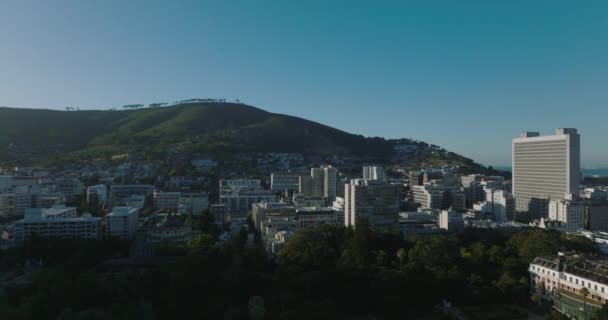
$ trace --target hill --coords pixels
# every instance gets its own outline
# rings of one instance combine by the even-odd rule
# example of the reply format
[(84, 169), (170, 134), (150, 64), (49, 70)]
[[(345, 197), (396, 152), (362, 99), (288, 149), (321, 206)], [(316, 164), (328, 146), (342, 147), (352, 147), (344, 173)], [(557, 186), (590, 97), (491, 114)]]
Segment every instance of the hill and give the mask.
[[(138, 153), (149, 159), (161, 159), (169, 149), (177, 148), (187, 154), (196, 153), (219, 155), (259, 152), (291, 152), (318, 156), (341, 154), (367, 159), (387, 160), (394, 156), (393, 146), (398, 142), (379, 138), (372, 138), (352, 134), (308, 120), (280, 114), (271, 113), (255, 107), (237, 103), (215, 102), (184, 103), (169, 107), (113, 111), (108, 110), (66, 111), (30, 109), (0, 108), (0, 163), (39, 163), (59, 158), (79, 159), (83, 160), (125, 153)], [(431, 146), (421, 142), (423, 160), (436, 161), (445, 161), (473, 166), (479, 166), (471, 160), (441, 149), (441, 152), (426, 152)]]

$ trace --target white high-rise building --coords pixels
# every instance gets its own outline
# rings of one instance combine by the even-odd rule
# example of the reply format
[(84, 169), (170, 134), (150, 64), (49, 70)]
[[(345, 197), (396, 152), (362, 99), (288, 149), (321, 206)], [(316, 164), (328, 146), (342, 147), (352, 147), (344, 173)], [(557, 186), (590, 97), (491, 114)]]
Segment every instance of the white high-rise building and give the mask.
[(366, 219), (372, 228), (379, 231), (389, 230), (398, 226), (399, 208), (399, 193), (398, 186), (384, 182), (371, 180), (353, 179), (350, 183), (345, 185), (344, 212), (344, 222), (345, 226), (352, 226), (356, 228), (357, 221), (360, 219)]
[[(311, 177), (309, 182), (308, 179), (300, 179), (300, 192), (305, 194), (306, 196), (319, 197), (325, 198), (327, 204), (332, 203), (337, 195), (338, 173), (338, 169), (330, 165), (315, 168), (311, 168)], [(304, 184), (310, 183), (310, 186)], [(306, 189), (310, 188), (310, 190)]]
[(89, 186), (87, 189), (87, 203), (91, 205), (105, 205), (108, 199), (108, 190), (107, 186), (103, 184), (98, 184), (100, 185)]
[(515, 138), (512, 143), (513, 191), (516, 202), (516, 211), (521, 212), (528, 212), (533, 217), (546, 217), (548, 212), (548, 205), (550, 200), (563, 200), (568, 193), (578, 193), (580, 181), (580, 137), (576, 129), (566, 128), (556, 129), (555, 135), (547, 136), (541, 136), (536, 132), (523, 132), (520, 138)]
[(178, 213), (182, 214), (186, 214), (190, 213), (196, 216), (202, 215), (203, 211), (208, 208), (208, 194), (204, 192), (198, 193), (180, 193)]
[(327, 203), (332, 203), (335, 199), (337, 195), (337, 186), (338, 172), (337, 168), (330, 166), (323, 166), (323, 196), (329, 202)]
[(155, 209), (159, 209), (176, 210), (179, 208), (179, 201), (181, 193), (179, 192), (166, 192), (158, 191), (154, 193), (154, 205)]
[(363, 179), (366, 180), (379, 180), (383, 181), (387, 180), (386, 173), (383, 167), (377, 166), (364, 166), (363, 169)]
[(134, 240), (137, 231), (138, 223), (139, 209), (130, 207), (114, 207), (112, 212), (105, 216), (106, 229), (105, 229), (107, 237), (115, 237), (128, 240)]
[(549, 204), (549, 219), (562, 222), (562, 226), (561, 231), (570, 232), (577, 232), (584, 227), (584, 217), (585, 207), (581, 202), (568, 200), (552, 200)]

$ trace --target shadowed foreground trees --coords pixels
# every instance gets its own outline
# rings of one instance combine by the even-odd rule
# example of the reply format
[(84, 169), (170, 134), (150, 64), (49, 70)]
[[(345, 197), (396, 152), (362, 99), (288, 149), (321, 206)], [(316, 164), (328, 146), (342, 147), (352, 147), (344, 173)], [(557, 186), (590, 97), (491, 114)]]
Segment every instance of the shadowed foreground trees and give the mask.
[[(377, 234), (363, 223), (354, 230), (342, 227), (326, 226), (298, 231), (279, 253), (275, 262), (268, 260), (264, 252), (244, 246), (247, 233), (239, 233), (224, 245), (215, 245), (212, 236), (203, 234), (181, 249), (172, 251), (178, 255), (161, 264), (135, 267), (107, 268), (98, 263), (74, 264), (68, 269), (59, 261), (31, 278), (31, 282), (8, 288), (0, 298), (0, 319), (250, 319), (254, 308), (255, 318), (263, 312), (265, 319), (349, 319), (362, 316), (373, 316), (379, 319), (409, 318), (419, 311), (428, 313), (445, 298), (458, 306), (515, 303), (526, 305), (529, 298), (527, 266), (530, 260), (537, 255), (552, 254), (562, 248), (590, 252), (595, 248), (586, 240), (540, 230), (521, 230), (511, 235), (493, 230), (468, 230), (460, 235), (443, 235), (404, 239), (397, 233)], [(105, 257), (120, 256), (120, 252), (106, 253)], [(73, 259), (63, 256), (64, 264)], [(51, 252), (65, 252), (53, 248)]]

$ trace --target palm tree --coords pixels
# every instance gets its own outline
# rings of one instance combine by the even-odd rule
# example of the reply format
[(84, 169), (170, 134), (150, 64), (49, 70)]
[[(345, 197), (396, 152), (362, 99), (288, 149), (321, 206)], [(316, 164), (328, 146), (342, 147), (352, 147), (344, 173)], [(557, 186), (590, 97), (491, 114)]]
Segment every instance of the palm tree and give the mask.
[(584, 312), (584, 316), (586, 320), (587, 318), (586, 309), (587, 301), (586, 303), (587, 297), (588, 293), (589, 295), (589, 290), (585, 287), (584, 287), (578, 291), (582, 296), (583, 294)]

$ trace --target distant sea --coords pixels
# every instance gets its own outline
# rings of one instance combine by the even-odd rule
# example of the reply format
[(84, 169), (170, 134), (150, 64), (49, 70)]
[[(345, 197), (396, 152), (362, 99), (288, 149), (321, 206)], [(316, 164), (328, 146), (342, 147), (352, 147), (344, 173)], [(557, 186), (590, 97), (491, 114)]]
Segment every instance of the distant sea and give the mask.
[[(583, 176), (608, 176), (608, 168), (598, 168), (594, 169), (584, 169), (582, 170)], [(495, 169), (507, 171), (512, 171), (512, 167), (508, 166), (494, 166)]]

